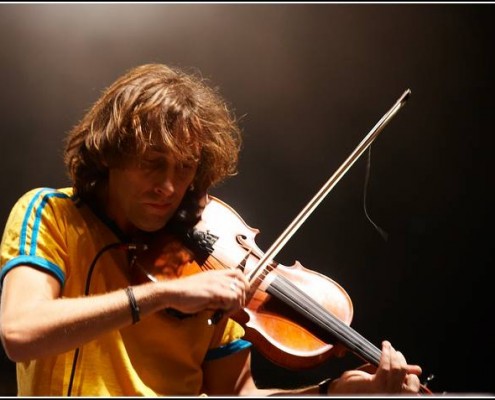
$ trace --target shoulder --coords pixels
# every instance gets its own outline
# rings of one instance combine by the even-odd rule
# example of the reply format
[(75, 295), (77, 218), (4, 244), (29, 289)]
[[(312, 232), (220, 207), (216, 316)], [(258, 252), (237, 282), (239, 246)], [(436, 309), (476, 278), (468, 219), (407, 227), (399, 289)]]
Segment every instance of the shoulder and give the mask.
[(60, 188), (44, 187), (36, 187), (38, 188), (33, 188), (21, 195), (20, 199), (26, 198), (30, 198), (42, 196), (49, 196), (49, 197), (53, 196), (70, 198), (73, 197), (73, 188), (69, 187)]
[(58, 210), (67, 210), (69, 207), (74, 208), (75, 200), (74, 200), (72, 188), (67, 188), (57, 189), (46, 187), (40, 187), (29, 190), (20, 196), (15, 203), (11, 211), (9, 219), (15, 223), (19, 218), (23, 220), (35, 218), (39, 218), (47, 213), (57, 213)]
[(42, 203), (46, 203), (53, 199), (71, 200), (71, 202), (75, 202), (74, 201), (73, 189), (68, 187), (64, 188), (57, 189), (48, 187), (38, 187), (30, 190), (21, 195), (17, 201), (16, 205), (21, 205), (30, 206), (34, 207)]

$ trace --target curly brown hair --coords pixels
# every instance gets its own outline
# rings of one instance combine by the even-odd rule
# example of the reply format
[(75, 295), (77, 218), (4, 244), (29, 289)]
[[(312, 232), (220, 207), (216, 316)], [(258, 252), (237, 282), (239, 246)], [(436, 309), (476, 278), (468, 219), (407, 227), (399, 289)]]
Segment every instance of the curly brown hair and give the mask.
[(150, 148), (169, 151), (178, 161), (197, 160), (199, 164), (194, 184), (198, 191), (205, 191), (211, 186), (236, 173), (241, 140), (240, 129), (231, 109), (215, 88), (208, 85), (205, 79), (195, 72), (188, 72), (161, 64), (146, 64), (130, 70), (107, 88), (82, 119), (69, 133), (65, 144), (64, 161), (76, 192), (82, 198), (91, 196), (94, 186), (108, 179), (108, 167), (128, 162), (130, 157), (138, 157)]

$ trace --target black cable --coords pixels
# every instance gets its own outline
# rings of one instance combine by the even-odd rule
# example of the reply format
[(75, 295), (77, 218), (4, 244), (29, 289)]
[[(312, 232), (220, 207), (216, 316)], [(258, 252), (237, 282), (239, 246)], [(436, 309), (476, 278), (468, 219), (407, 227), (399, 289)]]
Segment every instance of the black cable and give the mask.
[[(105, 246), (97, 253), (92, 262), (89, 268), (88, 273), (86, 279), (84, 295), (88, 296), (89, 294), (91, 279), (93, 271), (99, 258), (107, 251), (114, 248), (119, 248), (125, 250), (129, 250), (137, 246), (133, 244), (124, 244), (119, 242), (115, 242)], [(71, 397), (72, 388), (76, 370), (77, 361), (79, 356), (80, 348), (78, 347), (75, 352), (72, 365), (71, 372), (67, 394), (67, 397)]]
[(363, 204), (364, 212), (366, 217), (369, 221), (386, 242), (388, 239), (388, 233), (376, 224), (371, 218), (368, 213), (367, 208), (367, 195), (370, 178), (371, 158), (371, 145), (368, 149), (368, 154), (366, 166), (366, 172), (364, 185), (363, 198)]

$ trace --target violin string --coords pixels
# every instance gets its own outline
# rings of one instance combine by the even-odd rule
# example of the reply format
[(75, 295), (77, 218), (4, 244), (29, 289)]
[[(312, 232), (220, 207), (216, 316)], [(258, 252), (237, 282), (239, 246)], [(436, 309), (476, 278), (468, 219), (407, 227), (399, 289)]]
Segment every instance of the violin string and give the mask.
[[(232, 268), (235, 269), (239, 269), (243, 272), (245, 272), (246, 263), (250, 255), (259, 260), (260, 256), (251, 248), (240, 245), (247, 251), (240, 263), (236, 266)], [(277, 263), (273, 262), (268, 264), (260, 274), (254, 278), (252, 284), (257, 280), (262, 281), (266, 274), (273, 270)], [(225, 265), (226, 264), (222, 261), (214, 253), (210, 253), (208, 258), (206, 259), (205, 264), (212, 265), (208, 260), (210, 259), (214, 260), (224, 269), (231, 268)], [(219, 254), (223, 254), (222, 251), (223, 249), (227, 254), (232, 248), (228, 246), (223, 246), (217, 243), (215, 245), (215, 251), (218, 251)], [(211, 269), (219, 269), (219, 268), (211, 265)]]
[(211, 263), (210, 263), (207, 259), (203, 265), (205, 265), (207, 267), (206, 270), (213, 270), (214, 268)]
[[(365, 360), (378, 366), (381, 351), (375, 346), (349, 326), (336, 317), (314, 300), (295, 286), (294, 284), (281, 275), (277, 275), (276, 279), (271, 283), (266, 291), (296, 309), (304, 316), (326, 330), (350, 349), (361, 355)], [(252, 285), (251, 297), (255, 290), (264, 280), (268, 274), (276, 267), (276, 263), (272, 263), (267, 265), (263, 271), (257, 275)], [(223, 268), (227, 268), (224, 263), (212, 254), (204, 263), (210, 270), (217, 269), (209, 259), (215, 260)]]
[[(368, 356), (367, 360), (377, 364), (380, 357), (380, 350), (377, 348), (351, 328), (338, 319), (301, 291), (285, 278), (278, 276), (277, 279), (284, 287), (278, 286), (276, 283), (271, 285), (278, 293), (272, 293), (277, 297), (282, 297), (286, 300), (291, 299), (296, 302), (296, 306), (302, 314), (313, 319), (317, 324), (333, 333), (338, 338), (339, 338), (351, 348), (355, 347), (349, 336), (353, 336), (354, 343), (360, 343), (359, 349), (368, 349)], [(255, 278), (256, 284), (252, 286), (257, 287), (276, 266), (276, 263), (271, 263)], [(305, 301), (307, 306), (313, 309), (308, 311), (303, 305)], [(221, 264), (220, 260), (214, 258)]]
[(274, 284), (275, 288), (279, 290), (279, 294), (282, 294), (286, 300), (292, 300), (294, 305), (307, 317), (328, 330), (351, 350), (355, 350), (360, 354), (364, 354), (366, 360), (377, 364), (379, 359), (379, 350), (351, 328), (335, 317), (308, 296), (301, 292), (288, 281), (283, 278), (277, 283), (282, 283), (282, 285)]
[(280, 299), (298, 309), (304, 315), (315, 322), (321, 327), (326, 329), (345, 345), (350, 349), (355, 351), (362, 356), (364, 355), (365, 360), (374, 364), (378, 365), (381, 353), (379, 349), (358, 333), (353, 329), (334, 316), (313, 299), (299, 289), (284, 277), (279, 276), (270, 284), (270, 288), (275, 290), (267, 290), (267, 292), (274, 295)]
[[(276, 266), (276, 263), (273, 263), (266, 266), (264, 270), (258, 275), (254, 282), (251, 283), (251, 287), (249, 295), (247, 294), (246, 302), (249, 303), (259, 285), (262, 283), (267, 274), (273, 270)], [(204, 265), (208, 268), (203, 268), (203, 266), (200, 267), (205, 270), (214, 270), (219, 268), (214, 266), (210, 259), (215, 261), (220, 266), (225, 269), (229, 268), (217, 257), (212, 253), (206, 260), (203, 265)], [(247, 253), (243, 259), (235, 268), (245, 272), (246, 261), (251, 253), (252, 255), (252, 249), (248, 249)], [(255, 254), (254, 257), (258, 257)]]

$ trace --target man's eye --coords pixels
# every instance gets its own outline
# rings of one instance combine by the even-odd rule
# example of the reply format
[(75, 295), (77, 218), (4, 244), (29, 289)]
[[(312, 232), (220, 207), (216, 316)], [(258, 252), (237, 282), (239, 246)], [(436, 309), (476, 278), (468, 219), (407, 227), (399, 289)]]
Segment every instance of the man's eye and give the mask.
[(156, 160), (148, 160), (144, 159), (146, 160), (142, 160), (140, 164), (141, 167), (147, 169), (157, 169), (161, 167), (164, 164)]
[(195, 164), (191, 162), (181, 162), (176, 164), (176, 169), (179, 170), (188, 171), (193, 169)]

